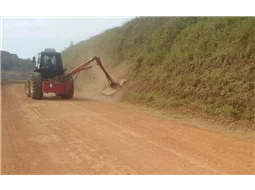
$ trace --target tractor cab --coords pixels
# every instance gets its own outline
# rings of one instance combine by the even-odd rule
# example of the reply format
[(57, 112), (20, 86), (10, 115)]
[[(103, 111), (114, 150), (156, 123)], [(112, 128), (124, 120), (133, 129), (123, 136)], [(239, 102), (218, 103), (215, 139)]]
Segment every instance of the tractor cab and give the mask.
[(44, 49), (41, 53), (38, 54), (38, 58), (36, 64), (35, 70), (34, 71), (41, 73), (43, 79), (52, 79), (59, 75), (63, 74), (64, 72), (63, 66), (62, 64), (61, 53), (56, 52), (54, 49), (46, 48), (48, 49)]

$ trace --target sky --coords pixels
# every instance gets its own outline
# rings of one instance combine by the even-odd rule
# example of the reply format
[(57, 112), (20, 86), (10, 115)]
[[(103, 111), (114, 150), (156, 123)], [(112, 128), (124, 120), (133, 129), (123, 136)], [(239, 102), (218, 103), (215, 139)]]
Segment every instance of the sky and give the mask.
[(60, 52), (64, 50), (64, 48), (69, 46), (71, 41), (75, 44), (81, 41), (86, 40), (105, 31), (106, 30), (114, 27), (123, 25), (123, 24), (132, 19), (132, 17), (88, 17), (84, 18), (2, 18), (2, 49), (11, 53), (16, 54), (21, 58), (25, 59), (30, 58), (34, 56), (44, 48), (54, 48)]

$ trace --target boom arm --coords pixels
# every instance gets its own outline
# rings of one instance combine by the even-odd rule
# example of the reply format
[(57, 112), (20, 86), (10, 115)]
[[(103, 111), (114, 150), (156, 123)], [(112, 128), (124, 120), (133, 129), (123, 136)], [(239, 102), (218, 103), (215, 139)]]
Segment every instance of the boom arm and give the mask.
[(94, 57), (87, 61), (82, 64), (71, 71), (67, 76), (71, 76), (76, 74), (86, 69), (90, 68), (92, 67), (87, 67), (89, 64), (95, 60), (97, 63), (97, 64), (102, 70), (104, 72), (107, 79), (111, 87), (116, 87), (117, 85), (111, 77), (107, 72), (103, 66), (101, 62), (100, 58), (99, 58), (95, 56), (96, 57)]

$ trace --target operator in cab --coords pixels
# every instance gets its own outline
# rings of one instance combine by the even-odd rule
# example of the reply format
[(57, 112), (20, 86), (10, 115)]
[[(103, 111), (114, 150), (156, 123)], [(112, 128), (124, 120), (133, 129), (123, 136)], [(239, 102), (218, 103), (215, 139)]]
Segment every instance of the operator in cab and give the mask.
[(47, 61), (46, 66), (47, 68), (51, 68), (51, 69), (56, 67), (53, 65), (55, 64), (53, 64), (51, 59), (49, 58)]

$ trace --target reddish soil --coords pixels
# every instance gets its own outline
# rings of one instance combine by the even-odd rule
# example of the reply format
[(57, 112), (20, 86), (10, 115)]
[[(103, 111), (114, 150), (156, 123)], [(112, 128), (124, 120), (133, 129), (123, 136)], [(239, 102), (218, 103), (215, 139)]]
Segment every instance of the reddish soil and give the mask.
[(190, 125), (181, 124), (144, 113), (130, 108), (126, 108), (116, 103), (109, 103), (89, 100), (76, 93), (73, 100), (66, 100), (58, 99), (52, 95), (45, 96), (43, 100), (33, 100), (25, 96), (23, 85), (17, 84), (13, 85), (2, 85), (1, 140), (1, 174), (254, 174), (254, 142), (235, 138), (226, 135), (215, 133), (200, 129)]

